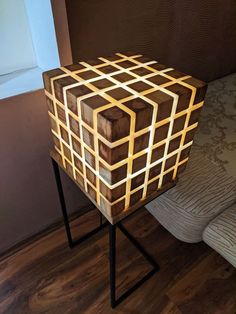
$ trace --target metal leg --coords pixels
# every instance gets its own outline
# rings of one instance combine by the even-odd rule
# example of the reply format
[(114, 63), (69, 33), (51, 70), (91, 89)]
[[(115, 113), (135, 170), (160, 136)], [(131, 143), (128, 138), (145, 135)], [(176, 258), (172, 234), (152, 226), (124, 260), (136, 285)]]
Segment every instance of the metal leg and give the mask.
[[(138, 242), (125, 228), (121, 223), (117, 223), (117, 225), (110, 224), (109, 229), (109, 249), (110, 271), (110, 297), (111, 307), (114, 308), (124, 300), (132, 293), (137, 290), (140, 286), (159, 270), (159, 266), (155, 261), (145, 250)], [(125, 292), (121, 296), (116, 299), (116, 227), (118, 227), (123, 233), (139, 251), (153, 267), (148, 273)]]
[(104, 228), (108, 224), (107, 222), (103, 223), (102, 224), (102, 220), (100, 217), (100, 225), (80, 238), (75, 240), (73, 240), (71, 233), (70, 225), (65, 201), (62, 185), (60, 174), (59, 167), (56, 161), (52, 158), (52, 162), (56, 181), (62, 211), (63, 215), (64, 223), (66, 231), (69, 247), (72, 248), (77, 245), (81, 243)]
[(69, 221), (67, 212), (66, 205), (65, 201), (64, 194), (61, 181), (60, 173), (58, 164), (56, 163), (54, 159), (52, 159), (52, 163), (54, 171), (57, 187), (60, 201), (62, 213), (63, 215), (64, 223), (66, 231), (68, 242), (68, 243), (71, 249), (73, 247), (73, 243), (71, 234)]
[(140, 252), (153, 267), (156, 271), (159, 270), (159, 266), (156, 262), (150, 255), (141, 245), (128, 231), (121, 223), (118, 223), (118, 227), (122, 232)]
[[(120, 222), (114, 225), (109, 224), (109, 250), (110, 272), (110, 297), (111, 307), (113, 308), (123, 301), (125, 299), (148, 279), (159, 270), (159, 266), (155, 261), (145, 250), (138, 242), (127, 230)], [(147, 273), (147, 274), (124, 293), (116, 299), (116, 230), (118, 227), (121, 231), (131, 242), (140, 252), (153, 267), (153, 269)], [(56, 161), (55, 162), (53, 158), (52, 161), (59, 196), (65, 227), (68, 241), (70, 248), (81, 243), (105, 227), (108, 223), (107, 221), (103, 224), (103, 217), (100, 212), (100, 225), (77, 240), (73, 240), (70, 227), (67, 211), (63, 190), (60, 176), (59, 167)]]
[(109, 251), (110, 271), (110, 298), (111, 306), (113, 309), (116, 305), (116, 225), (109, 224)]
[(100, 227), (103, 223), (103, 216), (101, 212), (99, 210), (100, 222)]

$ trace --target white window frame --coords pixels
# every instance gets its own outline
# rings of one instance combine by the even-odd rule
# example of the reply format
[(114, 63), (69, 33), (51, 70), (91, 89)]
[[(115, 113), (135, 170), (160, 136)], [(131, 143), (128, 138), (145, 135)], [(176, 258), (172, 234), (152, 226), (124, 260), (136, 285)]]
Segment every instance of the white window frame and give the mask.
[[(58, 50), (51, 4), (50, 0), (24, 0), (28, 18), (30, 31), (31, 33), (33, 45), (35, 52), (37, 65), (33, 68), (23, 70), (0, 76), (0, 99), (1, 99), (31, 91), (43, 88), (42, 72), (60, 66)], [(4, 60), (0, 61), (4, 63)]]

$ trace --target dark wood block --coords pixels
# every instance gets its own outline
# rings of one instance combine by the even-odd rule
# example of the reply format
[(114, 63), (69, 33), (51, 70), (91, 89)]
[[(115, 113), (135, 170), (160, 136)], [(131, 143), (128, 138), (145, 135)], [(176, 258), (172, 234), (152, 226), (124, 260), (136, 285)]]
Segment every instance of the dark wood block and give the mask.
[(96, 196), (97, 198), (96, 194), (96, 191), (95, 190), (92, 186), (88, 184), (87, 186), (88, 192), (88, 193), (93, 200), (96, 201)]
[(60, 130), (61, 136), (65, 142), (67, 142), (68, 145), (69, 143), (69, 135), (65, 128), (61, 126), (60, 125)]
[(90, 65), (95, 66), (100, 65), (104, 63), (102, 60), (98, 59), (94, 59), (92, 60), (86, 60), (86, 63)]
[(148, 147), (150, 135), (150, 132), (146, 132), (148, 133), (145, 133), (139, 136), (134, 139), (134, 154), (139, 153), (137, 152), (142, 151)]
[(187, 109), (189, 106), (189, 104), (191, 96), (191, 90), (180, 84), (176, 84), (178, 83), (171, 85), (167, 87), (167, 89), (175, 94), (177, 94), (179, 97), (177, 107), (176, 113), (177, 111), (177, 113)]
[(162, 70), (169, 68), (167, 66), (159, 63), (155, 63), (148, 66), (153, 69), (155, 73), (155, 70), (160, 71), (164, 71)]
[(165, 171), (166, 171), (170, 168), (174, 166), (176, 162), (177, 154), (176, 154), (171, 157), (167, 158), (165, 165)]
[(56, 148), (58, 148), (60, 151), (60, 142), (58, 138), (53, 134), (52, 133), (53, 142)]
[(77, 83), (77, 81), (73, 78), (69, 76), (67, 76), (62, 78), (61, 78), (54, 81), (54, 90), (56, 99), (63, 103), (64, 102), (63, 87), (64, 87)]
[(180, 161), (181, 161), (188, 157), (190, 153), (191, 147), (192, 146), (188, 146), (188, 147), (182, 150), (180, 156)]
[(186, 134), (184, 142), (184, 144), (186, 144), (193, 140), (194, 136), (195, 133), (197, 128), (196, 128), (189, 130)]
[(178, 71), (176, 70), (171, 70), (167, 72), (166, 73), (166, 74), (172, 77), (177, 79), (182, 77), (186, 76), (186, 74)]
[(159, 142), (165, 139), (166, 139), (166, 138), (168, 134), (169, 126), (171, 124), (167, 123), (163, 125), (159, 127), (158, 127), (155, 129), (154, 144)]
[(89, 126), (93, 127), (93, 111), (108, 104), (110, 102), (101, 96), (97, 95), (94, 96), (93, 96), (81, 101), (81, 110), (82, 120), (88, 124)]
[(160, 159), (164, 156), (165, 144), (162, 145), (157, 147), (152, 150), (152, 152), (151, 163), (152, 163)]
[(67, 171), (69, 175), (69, 176), (73, 176), (73, 169), (71, 163), (69, 163), (66, 159), (65, 164), (65, 166)]
[(74, 157), (74, 163), (77, 170), (79, 170), (82, 174), (83, 172), (83, 164), (80, 159), (75, 156)]
[(136, 192), (132, 194), (131, 193), (130, 200), (130, 205), (132, 206), (138, 202), (140, 200), (141, 200), (143, 192), (143, 189), (142, 189), (140, 190), (139, 190)]
[(203, 101), (204, 100), (207, 89), (207, 85), (203, 82), (195, 78), (192, 77), (185, 80), (183, 81), (185, 82), (196, 88), (196, 95), (194, 100), (194, 104), (197, 104)]
[(128, 108), (135, 112), (136, 116), (135, 132), (136, 131), (138, 131), (146, 127), (150, 126), (152, 118), (153, 108), (154, 107), (141, 98), (135, 98), (135, 99), (124, 102), (123, 104)]
[(178, 149), (180, 146), (180, 144), (182, 136), (181, 135), (179, 136), (178, 137), (173, 139), (169, 142), (168, 153), (169, 154), (174, 151)]
[(169, 117), (170, 117), (173, 104), (173, 97), (159, 90), (146, 95), (146, 97), (155, 102), (158, 104), (158, 110), (157, 115), (156, 122), (163, 120)]
[(76, 183), (78, 183), (80, 187), (84, 188), (84, 180), (83, 176), (81, 176), (76, 170), (75, 172), (75, 179)]
[(54, 115), (55, 115), (54, 107), (53, 102), (50, 98), (46, 97), (46, 101), (48, 108), (49, 111)]
[(77, 105), (77, 101), (78, 97), (80, 97), (88, 94), (92, 92), (87, 86), (83, 85), (79, 86), (77, 86), (67, 90), (67, 100), (68, 108), (73, 112), (76, 114), (78, 114)]
[(85, 161), (91, 166), (95, 169), (95, 159), (94, 155), (85, 148), (84, 149), (84, 153)]
[(185, 124), (186, 116), (187, 115), (184, 115), (180, 117), (175, 119), (174, 122), (172, 130), (172, 134), (178, 133), (179, 131), (183, 130)]
[(174, 171), (173, 170), (169, 172), (163, 176), (163, 186), (164, 186), (170, 182), (174, 180), (173, 179)]
[(74, 151), (81, 156), (82, 156), (81, 148), (81, 144), (80, 143), (76, 138), (72, 136), (71, 138), (72, 142), (72, 146)]
[(76, 64), (72, 64), (64, 66), (67, 70), (69, 70), (73, 72), (80, 70), (85, 69), (85, 67), (79, 63), (74, 63)]
[(51, 86), (52, 82), (51, 79), (53, 79), (55, 77), (65, 74), (61, 69), (54, 69), (43, 73), (43, 77), (44, 85), (45, 89), (50, 93), (52, 93), (52, 87), (51, 89), (52, 84)]
[(134, 159), (133, 162), (132, 173), (134, 173), (144, 168), (145, 168), (146, 164), (147, 157), (147, 153), (146, 153), (141, 156)]
[(86, 176), (89, 182), (92, 183), (95, 187), (96, 185), (96, 176), (86, 165)]
[(73, 133), (79, 137), (80, 137), (80, 126), (78, 121), (76, 120), (69, 114), (69, 125), (70, 129)]
[(109, 87), (114, 86), (114, 83), (109, 80), (104, 78), (105, 79), (100, 79), (93, 82), (91, 84), (97, 88), (100, 89), (108, 88)]
[(177, 174), (178, 175), (184, 171), (186, 169), (187, 163), (184, 163), (179, 166), (178, 165)]
[(142, 185), (144, 183), (145, 173), (145, 172), (142, 173), (134, 177), (131, 181), (131, 190), (133, 190), (138, 187)]
[(66, 124), (66, 119), (65, 110), (63, 109), (58, 105), (56, 107), (58, 118), (59, 120), (65, 124)]
[(78, 76), (84, 80), (89, 80), (99, 76), (96, 72), (90, 70), (86, 70), (88, 71), (81, 72), (77, 74)]
[(118, 62), (117, 65), (122, 67), (123, 68), (129, 68), (137, 65), (136, 64), (136, 63), (129, 61), (120, 61), (122, 62)]
[(120, 201), (113, 205), (110, 205), (110, 203), (104, 199), (102, 197), (101, 201), (101, 205), (104, 210), (109, 216), (110, 217), (115, 217), (119, 215), (123, 210), (125, 207), (125, 201), (124, 199)]
[(113, 142), (123, 138), (129, 135), (130, 133), (130, 116), (124, 111), (116, 106), (113, 107), (108, 109), (100, 112), (98, 115), (98, 132), (106, 139), (111, 142)]
[(128, 148), (129, 144), (130, 143), (126, 142), (113, 148), (108, 147), (107, 145), (100, 140), (99, 141), (99, 155), (102, 159), (108, 163), (108, 164), (113, 165), (124, 159), (126, 159), (128, 156)]
[(51, 129), (57, 133), (58, 133), (58, 128), (56, 120), (54, 119), (50, 116), (49, 117), (50, 121)]
[(111, 77), (118, 81), (123, 83), (135, 79), (135, 77), (130, 74), (123, 72), (125, 73), (121, 73), (111, 76)]
[(94, 138), (93, 134), (84, 127), (82, 127), (83, 138), (83, 142), (88, 145), (88, 146), (94, 150)]
[(69, 161), (71, 161), (71, 150), (64, 144), (62, 144), (64, 154)]
[(152, 86), (148, 84), (141, 81), (134, 83), (128, 85), (128, 87), (133, 89), (134, 91), (138, 92), (142, 92), (152, 88)]
[(111, 73), (119, 71), (119, 69), (113, 66), (109, 65), (106, 65), (102, 67), (99, 67), (99, 71), (103, 72), (105, 74), (111, 74)]
[(149, 71), (151, 70), (144, 68), (146, 67), (140, 67), (135, 69), (134, 70), (133, 68), (132, 73), (134, 73), (139, 76), (144, 76), (148, 75), (152, 73), (152, 71)]
[(116, 100), (121, 100), (128, 97), (132, 95), (132, 94), (128, 92), (128, 91), (124, 89), (119, 87), (120, 88), (112, 89), (112, 90), (107, 92), (107, 94)]
[(196, 109), (192, 111), (191, 112), (190, 118), (189, 121), (188, 126), (190, 126), (195, 123), (199, 120), (200, 113), (202, 108), (197, 108), (199, 109)]
[(157, 176), (160, 175), (161, 171), (162, 163), (160, 163), (156, 165), (151, 168), (150, 167), (149, 175), (149, 179), (152, 179)]
[(113, 202), (118, 199), (125, 195), (126, 191), (126, 183), (124, 183), (115, 188), (111, 189), (101, 181), (100, 182), (100, 191), (103, 196), (105, 196), (105, 197), (109, 202)]
[(147, 189), (147, 195), (149, 195), (155, 192), (156, 190), (157, 192), (159, 181), (158, 179), (148, 184)]
[(155, 75), (157, 76), (153, 76), (147, 79), (149, 80), (149, 81), (153, 83), (158, 85), (162, 85), (171, 81), (167, 78), (161, 75)]
[(105, 165), (100, 162), (99, 165), (99, 171), (101, 176), (108, 184), (112, 185), (126, 178), (127, 174), (127, 164), (124, 165), (114, 170), (109, 170)]

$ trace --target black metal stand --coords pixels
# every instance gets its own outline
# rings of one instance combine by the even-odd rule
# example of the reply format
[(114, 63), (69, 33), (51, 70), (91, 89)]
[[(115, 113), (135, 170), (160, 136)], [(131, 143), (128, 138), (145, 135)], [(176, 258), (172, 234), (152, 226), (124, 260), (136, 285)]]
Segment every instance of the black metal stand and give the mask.
[[(119, 222), (113, 225), (109, 223), (109, 251), (110, 273), (110, 297), (111, 307), (114, 308), (129, 296), (133, 292), (138, 288), (153, 275), (159, 270), (159, 266), (155, 261), (146, 251), (140, 244), (127, 230), (122, 224), (123, 223)], [(150, 271), (142, 278), (124, 293), (117, 298), (116, 295), (116, 229), (119, 228), (120, 230), (140, 252), (152, 266), (152, 270)], [(81, 243), (95, 234), (108, 225), (108, 222), (103, 223), (103, 217), (100, 211), (100, 225), (80, 238), (75, 240), (73, 240), (70, 227), (65, 200), (61, 181), (59, 167), (56, 161), (52, 157), (52, 161), (59, 197), (65, 226), (69, 247), (72, 248)]]
[(95, 234), (105, 227), (108, 223), (107, 222), (103, 223), (102, 222), (102, 216), (101, 212), (99, 212), (100, 216), (100, 225), (80, 238), (75, 240), (72, 238), (70, 226), (64, 195), (60, 174), (59, 167), (56, 161), (52, 158), (51, 158), (55, 176), (58, 191), (61, 207), (62, 212), (68, 241), (69, 247), (72, 248), (77, 245), (83, 242), (87, 239)]
[[(133, 292), (138, 288), (159, 270), (159, 265), (155, 261), (146, 251), (140, 244), (127, 230), (120, 222), (115, 225), (109, 224), (109, 247), (110, 269), (110, 287), (111, 307), (114, 308), (129, 296)], [(116, 228), (117, 226), (120, 230), (130, 241), (139, 251), (153, 267), (146, 275), (137, 282), (130, 288), (120, 296), (116, 299)]]

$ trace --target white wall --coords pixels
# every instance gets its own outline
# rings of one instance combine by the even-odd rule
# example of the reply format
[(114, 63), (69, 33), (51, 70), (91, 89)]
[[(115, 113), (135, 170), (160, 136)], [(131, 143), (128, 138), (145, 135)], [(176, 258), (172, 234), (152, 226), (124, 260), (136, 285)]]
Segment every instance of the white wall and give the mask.
[[(0, 99), (42, 88), (43, 87), (42, 72), (50, 69), (59, 67), (60, 65), (58, 50), (51, 4), (51, 0), (0, 0)], [(16, 72), (16, 70), (22, 70)]]
[(31, 34), (36, 55), (37, 63), (38, 67), (45, 71), (54, 68), (58, 67), (60, 65), (57, 44), (52, 11), (51, 4), (50, 0), (24, 0), (28, 17)]
[(0, 75), (10, 73), (14, 71), (33, 67), (37, 66), (37, 62), (30, 31), (28, 19), (25, 5), (24, 0), (0, 0)]

